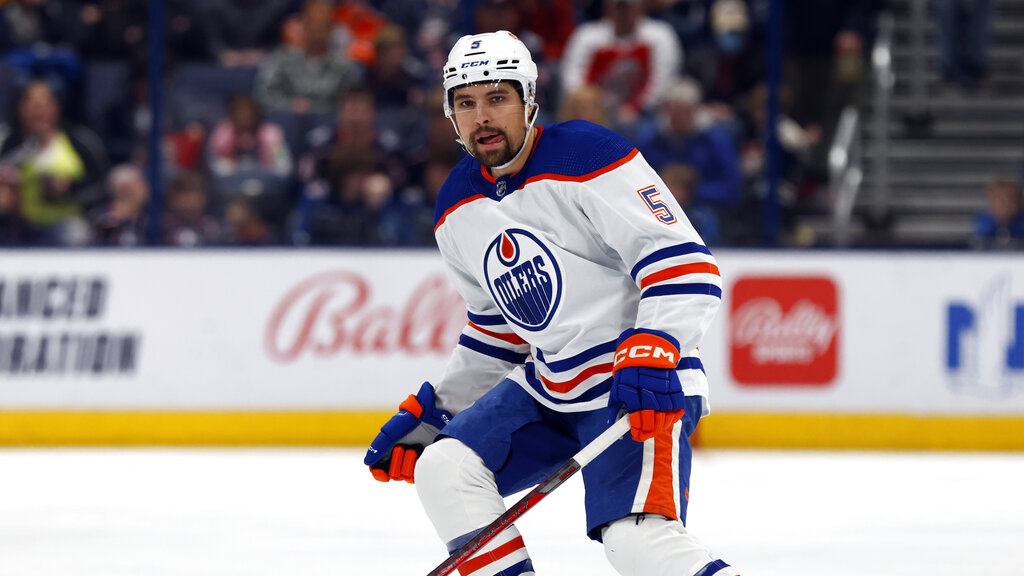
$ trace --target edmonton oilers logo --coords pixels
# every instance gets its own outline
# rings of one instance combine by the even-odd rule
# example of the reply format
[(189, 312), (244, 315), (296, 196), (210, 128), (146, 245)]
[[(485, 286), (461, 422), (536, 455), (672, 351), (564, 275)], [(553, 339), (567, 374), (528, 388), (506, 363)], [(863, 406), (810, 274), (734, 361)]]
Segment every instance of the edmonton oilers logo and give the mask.
[(543, 330), (549, 323), (559, 305), (562, 289), (562, 280), (560, 268), (551, 252), (534, 234), (522, 229), (507, 229), (491, 242), (485, 254), (484, 265), (485, 278), (492, 297), (507, 319), (522, 328), (533, 331)]

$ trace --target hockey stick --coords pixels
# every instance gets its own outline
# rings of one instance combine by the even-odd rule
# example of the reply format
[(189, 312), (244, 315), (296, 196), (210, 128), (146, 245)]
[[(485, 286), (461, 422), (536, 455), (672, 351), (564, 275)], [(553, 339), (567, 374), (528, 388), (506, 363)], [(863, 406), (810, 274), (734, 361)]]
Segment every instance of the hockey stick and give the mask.
[(465, 544), (454, 552), (443, 562), (430, 572), (427, 576), (445, 576), (453, 571), (546, 496), (617, 441), (630, 429), (629, 418), (625, 416), (620, 418), (610, 427), (586, 446), (525, 496), (512, 506)]

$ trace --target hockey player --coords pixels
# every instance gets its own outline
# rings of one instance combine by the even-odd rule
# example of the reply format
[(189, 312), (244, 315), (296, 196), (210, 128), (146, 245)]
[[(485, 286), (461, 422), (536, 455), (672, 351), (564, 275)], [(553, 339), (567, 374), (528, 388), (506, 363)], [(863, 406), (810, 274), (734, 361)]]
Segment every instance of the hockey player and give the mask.
[[(424, 509), (451, 552), (457, 549), (504, 511), (502, 496), (532, 487), (602, 432), (621, 411), (629, 414), (632, 438), (620, 439), (583, 470), (588, 536), (603, 543), (609, 561), (622, 576), (731, 576), (737, 574), (684, 528), (691, 456), (688, 438), (707, 409), (708, 386), (696, 347), (720, 304), (721, 283), (716, 263), (661, 180), (625, 137), (582, 120), (536, 127), (536, 67), (526, 47), (513, 35), (504, 31), (463, 37), (454, 46), (444, 67), (445, 112), (469, 155), (453, 169), (437, 200), (435, 236), (452, 281), (466, 301), (469, 320), (441, 378), (408, 398), (372, 443), (365, 460), (376, 479), (415, 481)], [(528, 575), (535, 573), (522, 536), (510, 526), (458, 569), (463, 576)]]

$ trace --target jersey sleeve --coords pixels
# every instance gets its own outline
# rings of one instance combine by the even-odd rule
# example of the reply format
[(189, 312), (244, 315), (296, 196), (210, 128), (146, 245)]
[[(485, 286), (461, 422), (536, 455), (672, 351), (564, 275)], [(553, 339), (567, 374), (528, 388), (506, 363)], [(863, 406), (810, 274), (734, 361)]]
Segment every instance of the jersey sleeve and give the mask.
[(684, 355), (696, 348), (710, 325), (720, 305), (722, 292), (720, 274), (715, 260), (664, 183), (638, 152), (633, 157), (616, 168), (583, 183), (580, 198), (581, 207), (603, 242), (617, 253), (641, 293), (635, 327), (663, 331), (676, 338)]
[(467, 323), (451, 356), (441, 379), (434, 384), (438, 405), (443, 409), (455, 414), (473, 404), (477, 399), (504, 379), (513, 368), (524, 363), (529, 354), (529, 345), (512, 331), (491, 299), (461, 265), (456, 250), (448, 247), (440, 236), (437, 240), (443, 254), (449, 279), (466, 302), (467, 310)]

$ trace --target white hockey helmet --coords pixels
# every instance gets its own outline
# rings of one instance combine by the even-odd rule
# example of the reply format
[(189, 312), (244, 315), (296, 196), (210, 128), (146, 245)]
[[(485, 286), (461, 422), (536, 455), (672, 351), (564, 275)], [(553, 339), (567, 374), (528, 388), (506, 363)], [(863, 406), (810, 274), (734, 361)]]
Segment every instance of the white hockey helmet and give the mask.
[[(452, 118), (452, 94), (454, 89), (461, 86), (483, 82), (511, 81), (518, 86), (527, 112), (527, 124), (532, 124), (530, 111), (535, 103), (536, 85), (538, 74), (537, 67), (524, 43), (509, 31), (502, 30), (496, 32), (462, 36), (451, 49), (443, 70), (444, 110), (446, 118)], [(531, 116), (536, 117), (536, 109)]]

